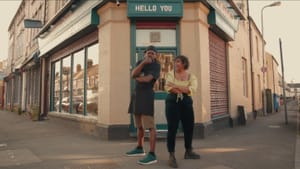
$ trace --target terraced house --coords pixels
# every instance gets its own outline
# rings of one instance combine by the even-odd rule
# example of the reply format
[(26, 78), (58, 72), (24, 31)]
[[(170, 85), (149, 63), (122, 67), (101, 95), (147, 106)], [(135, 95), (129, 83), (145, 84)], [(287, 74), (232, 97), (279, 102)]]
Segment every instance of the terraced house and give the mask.
[(6, 77), (6, 92), (5, 107), (10, 110), (30, 112), (34, 118), (41, 119), (45, 117), (62, 119), (76, 125), (81, 129), (105, 139), (120, 139), (135, 135), (136, 131), (132, 123), (131, 116), (127, 113), (130, 95), (133, 90), (134, 82), (130, 77), (130, 73), (136, 62), (143, 57), (143, 52), (146, 46), (155, 45), (159, 52), (158, 59), (161, 65), (160, 77), (155, 84), (155, 118), (158, 130), (163, 136), (166, 131), (165, 108), (164, 98), (167, 96), (164, 90), (165, 74), (173, 69), (173, 59), (176, 55), (183, 54), (189, 57), (191, 64), (190, 71), (197, 76), (199, 85), (198, 90), (194, 97), (195, 119), (195, 136), (202, 138), (214, 128), (223, 128), (238, 123), (239, 112), (238, 107), (245, 113), (246, 117), (252, 117), (252, 113), (263, 109), (263, 92), (264, 88), (262, 66), (262, 43), (265, 43), (254, 22), (248, 16), (248, 0), (242, 0), (141, 0), (87, 0), (42, 1), (34, 0), (23, 0), (9, 28), (10, 35), (9, 70)]

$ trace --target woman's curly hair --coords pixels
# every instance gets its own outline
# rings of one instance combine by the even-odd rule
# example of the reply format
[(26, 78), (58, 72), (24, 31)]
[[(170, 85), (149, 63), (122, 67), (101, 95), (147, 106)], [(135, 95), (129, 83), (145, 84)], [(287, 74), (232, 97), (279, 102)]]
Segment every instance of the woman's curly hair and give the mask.
[(175, 60), (175, 61), (179, 59), (182, 63), (184, 65), (184, 69), (187, 70), (188, 69), (190, 64), (188, 58), (186, 56), (182, 55), (177, 55), (179, 56), (176, 56), (174, 60)]

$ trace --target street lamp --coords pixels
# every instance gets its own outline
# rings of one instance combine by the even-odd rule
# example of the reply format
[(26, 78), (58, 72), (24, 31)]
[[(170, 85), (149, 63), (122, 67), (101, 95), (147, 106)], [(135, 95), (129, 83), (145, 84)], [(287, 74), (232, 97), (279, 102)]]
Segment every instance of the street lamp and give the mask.
[(283, 100), (284, 104), (285, 120), (285, 124), (288, 124), (287, 111), (286, 98), (285, 89), (286, 91), (285, 86), (284, 70), (283, 56), (282, 52), (283, 54), (282, 49), (282, 43), (280, 37), (279, 40), (280, 49), (281, 65), (282, 75), (283, 91)]
[(265, 82), (265, 74), (266, 70), (265, 65), (265, 52), (264, 48), (265, 48), (264, 38), (264, 34), (263, 19), (263, 12), (265, 8), (269, 7), (280, 6), (282, 2), (278, 1), (276, 2), (275, 2), (271, 4), (263, 6), (263, 8), (261, 10), (261, 24), (262, 40), (262, 52), (263, 66), (262, 70), (263, 74), (263, 96), (264, 100), (263, 105), (264, 103), (263, 107), (264, 115), (266, 115), (266, 103), (267, 99), (266, 99)]

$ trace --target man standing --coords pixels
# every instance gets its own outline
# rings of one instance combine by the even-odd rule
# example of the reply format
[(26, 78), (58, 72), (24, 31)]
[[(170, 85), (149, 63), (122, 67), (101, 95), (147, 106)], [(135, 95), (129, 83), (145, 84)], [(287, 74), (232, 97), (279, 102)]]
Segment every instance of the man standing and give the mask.
[(155, 46), (148, 46), (144, 52), (144, 59), (137, 62), (136, 66), (132, 72), (132, 77), (136, 82), (135, 89), (130, 103), (129, 112), (133, 113), (135, 126), (138, 130), (137, 141), (137, 147), (130, 151), (125, 154), (128, 156), (134, 156), (145, 155), (145, 152), (143, 148), (144, 142), (145, 129), (149, 129), (150, 139), (149, 137), (150, 146), (150, 150), (148, 154), (142, 159), (138, 161), (139, 164), (146, 165), (156, 163), (157, 159), (155, 153), (156, 133), (156, 129), (154, 121), (154, 94), (153, 87), (160, 74), (160, 65), (156, 58), (157, 52)]

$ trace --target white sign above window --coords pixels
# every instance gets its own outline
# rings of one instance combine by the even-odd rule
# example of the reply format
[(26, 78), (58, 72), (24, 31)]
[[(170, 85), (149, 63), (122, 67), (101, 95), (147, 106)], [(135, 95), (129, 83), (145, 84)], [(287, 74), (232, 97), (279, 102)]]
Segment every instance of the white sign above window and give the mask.
[(176, 30), (170, 29), (139, 29), (137, 30), (136, 31), (136, 46), (139, 47), (147, 46), (151, 44), (152, 45), (163, 47), (176, 47)]

